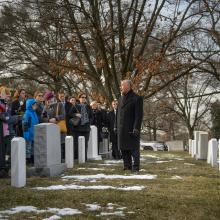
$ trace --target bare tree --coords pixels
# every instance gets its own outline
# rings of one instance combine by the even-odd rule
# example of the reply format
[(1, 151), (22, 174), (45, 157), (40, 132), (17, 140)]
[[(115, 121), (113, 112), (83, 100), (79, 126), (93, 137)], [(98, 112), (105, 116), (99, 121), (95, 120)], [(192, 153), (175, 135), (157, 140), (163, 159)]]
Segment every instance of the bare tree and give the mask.
[[(168, 88), (170, 103), (166, 102), (166, 108), (176, 113), (180, 121), (182, 121), (187, 128), (189, 136), (189, 138), (193, 139), (193, 132), (195, 128), (199, 128), (199, 124), (206, 115), (210, 109), (212, 97), (212, 95), (208, 95), (204, 96), (211, 87), (212, 77), (205, 77), (198, 74), (193, 76), (187, 76), (176, 82)], [(175, 103), (175, 105), (172, 104)]]

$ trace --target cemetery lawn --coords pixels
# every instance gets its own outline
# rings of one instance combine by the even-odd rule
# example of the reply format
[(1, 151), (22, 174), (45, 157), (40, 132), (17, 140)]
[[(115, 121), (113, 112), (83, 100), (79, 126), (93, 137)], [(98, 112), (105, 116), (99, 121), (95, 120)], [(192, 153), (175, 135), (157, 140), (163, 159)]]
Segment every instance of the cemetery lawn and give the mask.
[[(141, 151), (142, 156), (141, 165), (141, 170), (138, 175), (144, 175), (148, 174), (157, 175), (157, 179), (111, 179), (81, 180), (72, 179), (68, 180), (60, 177), (46, 178), (34, 177), (28, 178), (26, 187), (18, 189), (10, 187), (10, 179), (0, 179), (0, 211), (7, 210), (19, 206), (33, 206), (40, 210), (44, 210), (48, 207), (53, 208), (67, 208), (78, 209), (83, 214), (69, 215), (59, 215), (60, 219), (78, 219), (82, 220), (87, 219), (149, 219), (162, 220), (160, 219), (179, 220), (184, 219), (191, 220), (220, 220), (220, 173), (217, 168), (213, 168), (204, 161), (192, 159), (187, 152), (163, 152)], [(130, 172), (122, 170), (122, 164), (104, 160), (102, 161), (89, 161), (85, 164), (81, 165), (75, 164), (74, 168), (67, 171), (64, 175), (93, 175), (97, 174), (116, 175), (135, 175)], [(68, 184), (74, 184), (82, 186), (90, 186), (105, 185), (118, 187), (127, 186), (144, 186), (144, 189), (137, 191), (126, 191), (114, 189), (94, 190), (89, 189), (51, 190), (37, 190), (32, 188), (39, 187), (44, 187), (54, 185), (65, 185)], [(9, 215), (6, 219), (43, 219), (51, 217), (54, 214), (47, 212), (38, 213), (32, 212), (22, 212)], [(88, 209), (87, 204), (93, 204), (98, 205), (101, 207), (92, 211)], [(88, 168), (96, 168), (95, 170)]]

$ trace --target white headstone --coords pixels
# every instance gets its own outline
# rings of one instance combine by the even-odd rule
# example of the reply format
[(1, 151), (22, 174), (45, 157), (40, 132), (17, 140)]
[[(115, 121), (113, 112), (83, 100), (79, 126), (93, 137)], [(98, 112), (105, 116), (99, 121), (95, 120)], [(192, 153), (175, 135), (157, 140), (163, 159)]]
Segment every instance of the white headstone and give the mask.
[(192, 153), (192, 139), (189, 139), (189, 150), (188, 148), (189, 151), (190, 156)]
[(109, 147), (108, 146), (109, 142), (107, 138), (103, 138), (102, 142), (100, 143), (99, 154), (108, 154), (109, 152)]
[(67, 168), (73, 168), (74, 162), (74, 154), (73, 137), (71, 136), (66, 136), (65, 139), (65, 161)]
[(79, 136), (78, 139), (78, 162), (81, 163), (85, 163), (85, 137), (83, 136)]
[(218, 144), (216, 139), (214, 138), (209, 141), (208, 150), (207, 163), (210, 163), (212, 167), (217, 166), (217, 156)]
[(11, 186), (16, 187), (24, 187), (26, 184), (26, 146), (24, 138), (20, 137), (16, 137), (12, 139), (11, 144)]
[(168, 151), (184, 151), (184, 145), (182, 140), (177, 140), (173, 141), (167, 141), (166, 144), (168, 147)]
[(194, 131), (194, 139), (196, 142), (195, 141), (196, 144), (194, 150), (194, 155), (195, 157), (198, 153), (198, 149), (199, 135), (200, 131)]
[(197, 159), (207, 159), (208, 147), (208, 133), (206, 132), (199, 132), (199, 136), (198, 147)]
[(219, 161), (218, 159), (219, 165), (219, 172), (220, 170), (220, 138), (219, 141), (218, 147), (219, 157)]
[(193, 158), (195, 154), (196, 146), (196, 140), (192, 140), (192, 152), (191, 157)]
[(100, 155), (98, 155), (98, 142), (97, 127), (93, 125), (89, 127), (91, 128), (90, 133), (88, 144), (88, 148), (87, 157), (89, 159), (101, 160), (102, 159)]
[(35, 158), (34, 159), (34, 163), (36, 170), (40, 175), (49, 176), (55, 176), (60, 174), (65, 170), (66, 166), (65, 164), (61, 164), (61, 146), (60, 129), (56, 124), (50, 123), (42, 123), (35, 126), (34, 139), (34, 154)]

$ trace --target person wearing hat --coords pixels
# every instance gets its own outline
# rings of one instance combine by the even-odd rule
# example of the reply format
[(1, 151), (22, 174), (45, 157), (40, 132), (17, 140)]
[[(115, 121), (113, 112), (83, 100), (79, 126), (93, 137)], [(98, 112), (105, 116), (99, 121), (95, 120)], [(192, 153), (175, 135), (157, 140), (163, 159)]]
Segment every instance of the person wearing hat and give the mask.
[(26, 110), (23, 116), (23, 120), (22, 121), (24, 138), (26, 141), (26, 158), (28, 163), (33, 164), (34, 162), (34, 149), (33, 151), (34, 145), (34, 126), (40, 123), (36, 112), (37, 107), (37, 103), (35, 99), (28, 99), (26, 102)]
[(44, 96), (45, 105), (42, 113), (42, 121), (45, 122), (56, 123), (57, 119), (56, 121), (56, 107), (57, 101), (55, 96), (53, 92), (51, 91), (47, 91)]

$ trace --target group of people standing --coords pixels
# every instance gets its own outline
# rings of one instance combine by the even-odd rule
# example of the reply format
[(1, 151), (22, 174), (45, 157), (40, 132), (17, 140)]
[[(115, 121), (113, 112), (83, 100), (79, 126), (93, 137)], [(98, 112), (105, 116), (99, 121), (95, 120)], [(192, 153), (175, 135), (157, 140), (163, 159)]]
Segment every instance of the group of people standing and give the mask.
[[(34, 126), (38, 124), (47, 122), (51, 123), (55, 123), (60, 126), (61, 136), (61, 160), (65, 160), (65, 135), (72, 135), (74, 138), (74, 155), (76, 160), (78, 157), (78, 136), (85, 136), (85, 154), (87, 157), (88, 143), (90, 132), (90, 125), (95, 125), (98, 130), (98, 139), (99, 147), (103, 138), (108, 138), (109, 133), (112, 146), (112, 154), (113, 158), (118, 159), (123, 158), (124, 164), (124, 169), (139, 171), (140, 157), (139, 147), (140, 135), (140, 130), (143, 113), (143, 103), (142, 98), (133, 92), (130, 80), (125, 80), (121, 82), (121, 89), (122, 95), (119, 100), (112, 101), (112, 110), (110, 111), (100, 107), (101, 104), (96, 101), (92, 101), (89, 105), (86, 93), (81, 93), (76, 97), (66, 97), (65, 91), (60, 91), (57, 95), (50, 91), (44, 93), (40, 91), (36, 91), (33, 98), (28, 98), (25, 90), (23, 89), (16, 91), (12, 100), (10, 90), (3, 86), (0, 89), (0, 171), (5, 165), (5, 154), (10, 155), (10, 143), (12, 138), (16, 136), (24, 137), (26, 141), (26, 157), (28, 163), (34, 163)], [(132, 156), (134, 163), (132, 166)]]

